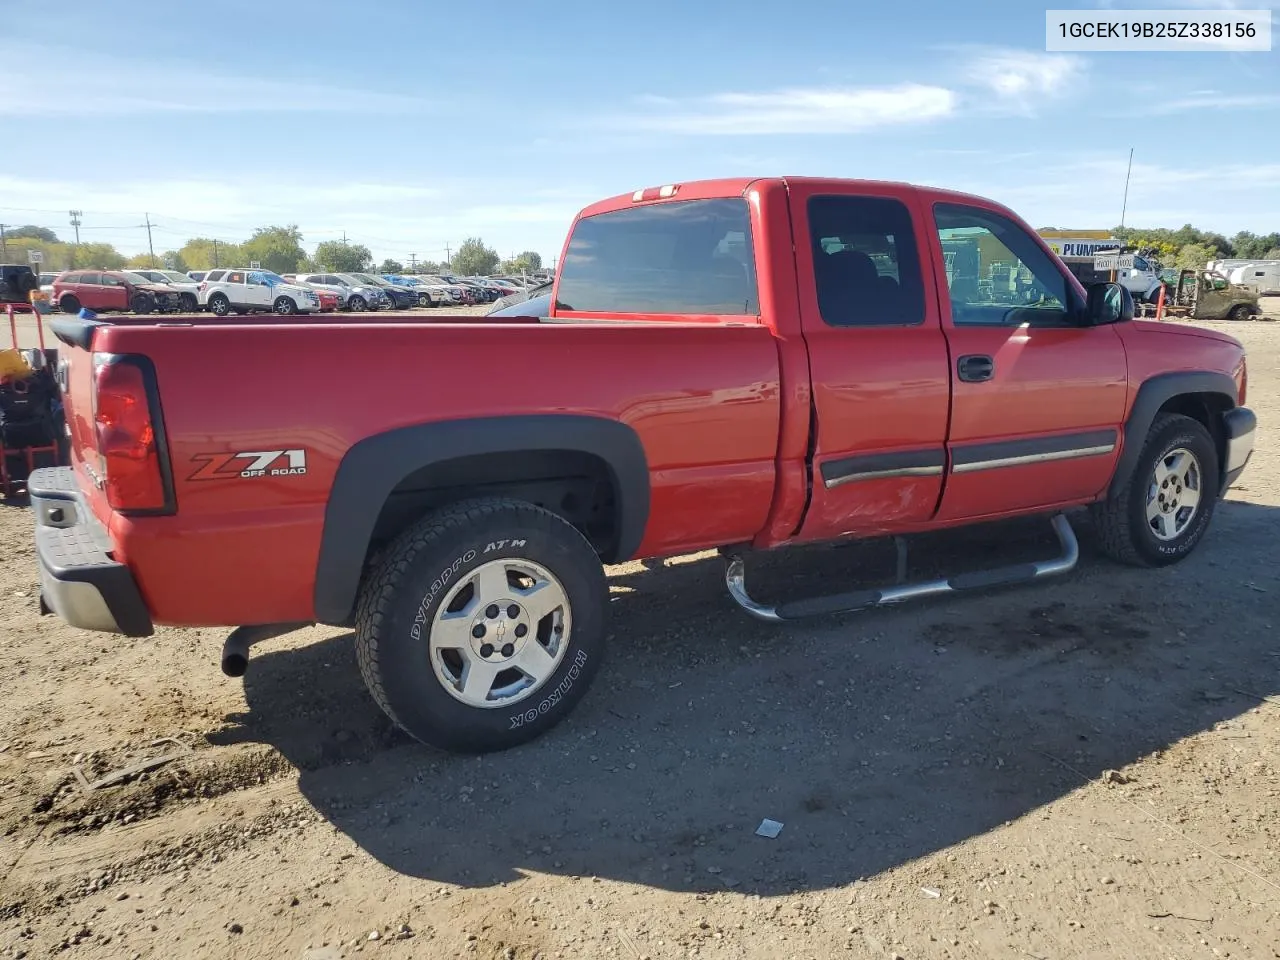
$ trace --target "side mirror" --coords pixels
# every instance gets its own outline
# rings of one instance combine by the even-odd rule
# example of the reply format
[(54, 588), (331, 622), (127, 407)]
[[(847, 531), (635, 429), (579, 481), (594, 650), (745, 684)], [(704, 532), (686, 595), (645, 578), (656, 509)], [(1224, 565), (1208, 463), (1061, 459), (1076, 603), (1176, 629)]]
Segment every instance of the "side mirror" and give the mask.
[(1087, 291), (1085, 319), (1088, 326), (1100, 326), (1133, 320), (1135, 308), (1131, 293), (1122, 285), (1112, 282), (1093, 284)]

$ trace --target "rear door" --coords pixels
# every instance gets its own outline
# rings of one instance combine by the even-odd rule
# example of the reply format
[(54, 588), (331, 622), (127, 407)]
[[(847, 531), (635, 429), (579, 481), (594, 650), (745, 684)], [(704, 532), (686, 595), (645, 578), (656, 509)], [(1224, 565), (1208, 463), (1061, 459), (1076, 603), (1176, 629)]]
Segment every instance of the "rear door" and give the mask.
[(76, 295), (82, 305), (92, 310), (100, 310), (109, 309), (106, 303), (103, 286), (101, 282), (102, 276), (99, 272), (88, 271), (81, 274), (79, 279), (75, 286)]
[(974, 519), (1021, 509), (1045, 507), (1088, 499), (1105, 489), (1117, 460), (1127, 391), (1127, 364), (1124, 348), (1114, 326), (1090, 327), (1080, 325), (1081, 297), (1060, 262), (1028, 228), (998, 208), (967, 199), (924, 191), (921, 195), (935, 260), (946, 265), (937, 285), (943, 328), (950, 346), (953, 391), (948, 448), (950, 470), (938, 520)]
[(237, 306), (249, 306), (247, 287), (245, 283), (245, 273), (241, 271), (229, 271), (220, 282), (230, 302)]
[(830, 185), (800, 181), (791, 184), (790, 197), (803, 334), (808, 348), (816, 426), (811, 501), (800, 532), (800, 539), (828, 539), (851, 533), (865, 535), (928, 521), (937, 509), (943, 483), (949, 396), (947, 343), (940, 326), (937, 299), (931, 295), (935, 276), (926, 230), (910, 190), (886, 184)]

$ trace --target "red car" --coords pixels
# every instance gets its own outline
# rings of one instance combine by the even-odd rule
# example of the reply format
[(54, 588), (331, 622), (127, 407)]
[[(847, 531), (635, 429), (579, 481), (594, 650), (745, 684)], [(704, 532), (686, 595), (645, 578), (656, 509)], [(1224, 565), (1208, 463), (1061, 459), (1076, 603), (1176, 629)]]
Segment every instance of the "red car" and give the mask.
[[(244, 325), (56, 322), (73, 465), (36, 471), (30, 479), (43, 607), (78, 627), (148, 636), (156, 624), (237, 626), (223, 646), (223, 671), (242, 675), (253, 643), (313, 622), (354, 627), (356, 657), (373, 698), (409, 734), (448, 750), (504, 749), (548, 731), (579, 703), (616, 632), (603, 564), (719, 549), (730, 596), (746, 614), (769, 623), (1030, 581), (1072, 570), (1080, 553), (1065, 510), (1088, 507), (1100, 550), (1122, 563), (1156, 568), (1185, 559), (1203, 539), (1220, 497), (1242, 473), (1255, 445), (1245, 353), (1237, 339), (1206, 328), (1133, 319), (1133, 298), (1115, 282), (1084, 288), (1025, 221), (1003, 206), (971, 195), (897, 183), (805, 177), (702, 181), (640, 190), (590, 205), (572, 224), (546, 317), (443, 315), (351, 326), (337, 318), (311, 322), (302, 340), (294, 323)], [(768, 605), (751, 596), (744, 572), (754, 553), (802, 544), (915, 533), (1036, 514), (1051, 522), (1061, 550), (1049, 559)]]
[(130, 271), (106, 271), (90, 269), (74, 269), (63, 272), (54, 280), (52, 299), (64, 313), (78, 313), (82, 307), (95, 311), (130, 311), (139, 314), (178, 311), (182, 304), (181, 291), (171, 286), (156, 283)]

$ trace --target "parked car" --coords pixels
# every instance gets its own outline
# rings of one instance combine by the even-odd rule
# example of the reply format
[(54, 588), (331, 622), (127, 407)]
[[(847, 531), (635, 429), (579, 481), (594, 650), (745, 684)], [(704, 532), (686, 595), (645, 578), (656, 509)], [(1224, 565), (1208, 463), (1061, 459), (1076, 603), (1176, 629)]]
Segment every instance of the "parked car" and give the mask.
[(157, 311), (175, 312), (181, 309), (181, 292), (167, 284), (159, 284), (134, 272), (73, 269), (62, 273), (54, 281), (51, 298), (64, 313), (78, 313), (83, 307), (95, 311), (131, 311), (140, 315)]
[(384, 279), (393, 284), (405, 287), (418, 294), (418, 307), (434, 307), (451, 303), (452, 299), (446, 286), (439, 283), (431, 283), (419, 276), (382, 275)]
[(381, 289), (374, 285), (364, 283), (349, 275), (324, 273), (297, 274), (299, 280), (317, 287), (330, 290), (339, 296), (342, 301), (341, 308), (356, 312), (379, 309), (382, 302), (386, 299)]
[(460, 305), (466, 302), (466, 294), (463, 287), (449, 282), (440, 277), (431, 275), (421, 275), (420, 279), (429, 284), (444, 290), (448, 297), (446, 304)]
[(43, 272), (39, 274), (39, 290), (43, 293), (52, 301), (53, 285), (59, 274), (55, 272)]
[[(520, 291), (504, 297), (495, 302), (488, 315), (502, 314), (507, 315), (515, 314), (522, 315), (521, 311), (525, 309), (543, 311), (548, 311), (553, 280), (526, 288)], [(536, 299), (542, 301), (536, 307), (532, 304), (521, 306), (527, 301)], [(547, 312), (539, 312), (533, 315), (548, 316)]]
[(147, 269), (131, 271), (155, 283), (171, 286), (180, 292), (181, 309), (190, 312), (197, 310), (199, 305), (199, 284), (186, 275), (177, 271), (169, 270), (155, 270)]
[(280, 276), (270, 271), (240, 268), (227, 270), (213, 270), (199, 288), (200, 303), (216, 316), (226, 316), (233, 312), (239, 314), (257, 311), (271, 311), (282, 316), (319, 311), (320, 303), (316, 292), (303, 286), (288, 283)]
[(418, 306), (419, 300), (419, 293), (409, 288), (391, 283), (379, 277), (362, 273), (355, 273), (348, 275), (360, 281), (374, 286), (381, 290), (385, 298), (384, 302), (392, 309), (405, 309)]
[(29, 304), (31, 294), (40, 289), (40, 278), (28, 264), (0, 264), (0, 303), (8, 303)]
[(187, 273), (187, 277), (198, 284), (199, 283), (206, 279), (207, 273), (209, 271), (191, 271)]
[[(451, 751), (506, 749), (550, 730), (584, 697), (613, 633), (624, 635), (602, 564), (720, 549), (730, 598), (751, 618), (772, 623), (1024, 582), (1070, 572), (1080, 556), (1066, 509), (1089, 508), (1100, 550), (1124, 564), (1160, 568), (1187, 558), (1203, 540), (1219, 499), (1244, 471), (1255, 444), (1244, 347), (1220, 331), (1135, 320), (1132, 294), (1115, 282), (1084, 288), (1025, 221), (1000, 204), (964, 194), (908, 184), (809, 178), (737, 178), (636, 191), (592, 204), (574, 220), (547, 323), (476, 318), (467, 324), (321, 325), (295, 345), (282, 324), (211, 330), (197, 319), (183, 325), (58, 323), (74, 464), (33, 472), (30, 482), (42, 607), (79, 627), (148, 636), (156, 625), (239, 625), (223, 646), (223, 671), (243, 675), (251, 644), (315, 622), (355, 628), (354, 649), (373, 699), (412, 736)], [(909, 583), (764, 604), (750, 594), (745, 571), (753, 550), (930, 531), (1021, 516), (1046, 517), (1061, 546), (1054, 558)], [(992, 263), (1013, 260), (1034, 279), (1018, 298), (979, 285)], [(978, 258), (948, 268), (944, 244), (975, 240)], [(254, 402), (217, 402), (206, 391), (220, 381)]]

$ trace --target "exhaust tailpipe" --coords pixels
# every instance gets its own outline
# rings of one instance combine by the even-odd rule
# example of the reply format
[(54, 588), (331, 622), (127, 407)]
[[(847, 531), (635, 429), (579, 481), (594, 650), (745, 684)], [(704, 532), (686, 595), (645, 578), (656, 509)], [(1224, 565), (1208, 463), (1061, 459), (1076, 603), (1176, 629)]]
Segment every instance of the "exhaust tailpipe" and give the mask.
[(247, 671), (250, 648), (255, 644), (310, 625), (304, 622), (283, 623), (241, 626), (232, 631), (223, 644), (221, 659), (221, 669), (228, 677), (243, 677)]

